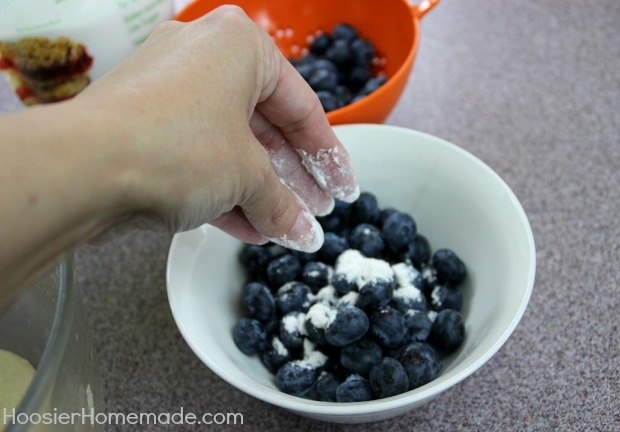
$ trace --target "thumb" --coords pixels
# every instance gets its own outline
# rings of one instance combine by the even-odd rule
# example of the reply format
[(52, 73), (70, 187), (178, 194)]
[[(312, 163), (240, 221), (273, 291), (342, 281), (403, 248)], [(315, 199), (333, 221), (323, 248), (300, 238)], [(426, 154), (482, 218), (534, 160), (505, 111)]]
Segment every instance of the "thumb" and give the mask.
[[(248, 221), (266, 239), (287, 248), (308, 252), (315, 252), (322, 246), (324, 238), (323, 230), (312, 213), (304, 202), (287, 186), (283, 183), (273, 169), (266, 152), (261, 152), (261, 157), (257, 174), (258, 178), (253, 179), (246, 196), (240, 206)], [(258, 147), (263, 150), (262, 146)]]

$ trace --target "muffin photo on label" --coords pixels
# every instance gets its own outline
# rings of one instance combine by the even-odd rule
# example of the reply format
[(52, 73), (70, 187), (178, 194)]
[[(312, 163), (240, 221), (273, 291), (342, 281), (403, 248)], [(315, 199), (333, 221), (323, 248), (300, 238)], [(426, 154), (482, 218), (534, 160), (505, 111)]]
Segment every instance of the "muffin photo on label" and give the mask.
[(50, 39), (42, 37), (25, 37), (14, 41), (0, 41), (0, 71), (7, 76), (11, 85), (24, 104), (28, 106), (65, 100), (76, 95), (85, 88), (91, 81), (88, 74), (93, 62), (93, 58), (88, 52), (83, 44), (66, 37), (59, 37), (55, 39)]

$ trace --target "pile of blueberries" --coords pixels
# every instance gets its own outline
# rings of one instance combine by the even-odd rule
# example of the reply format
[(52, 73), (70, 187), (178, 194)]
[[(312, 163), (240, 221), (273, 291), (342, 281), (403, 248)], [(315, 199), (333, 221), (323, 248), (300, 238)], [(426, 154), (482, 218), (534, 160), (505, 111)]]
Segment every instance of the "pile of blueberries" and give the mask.
[(342, 23), (335, 26), (331, 34), (323, 33), (316, 37), (309, 46), (309, 54), (297, 59), (290, 60), (296, 69), (316, 93), (325, 111), (328, 112), (353, 103), (373, 92), (386, 82), (386, 77), (381, 75), (373, 76), (373, 60), (377, 54), (371, 42), (358, 36), (357, 30), (349, 24)]
[[(248, 315), (239, 320), (233, 331), (233, 338), (239, 349), (247, 355), (258, 355), (266, 367), (275, 374), (275, 385), (285, 393), (331, 402), (357, 402), (392, 396), (417, 388), (435, 379), (442, 367), (444, 357), (455, 351), (463, 342), (465, 335), (464, 323), (460, 312), (463, 302), (461, 286), (467, 274), (464, 262), (449, 248), (432, 251), (426, 238), (417, 232), (416, 223), (410, 215), (393, 208), (380, 208), (374, 195), (364, 191), (352, 205), (338, 201), (331, 215), (318, 218), (325, 232), (325, 242), (317, 253), (303, 253), (273, 245), (244, 245), (238, 258), (250, 277), (243, 289), (242, 302)], [(361, 286), (341, 272), (343, 257), (355, 255), (370, 267), (397, 269), (390, 278), (380, 277), (368, 280)]]

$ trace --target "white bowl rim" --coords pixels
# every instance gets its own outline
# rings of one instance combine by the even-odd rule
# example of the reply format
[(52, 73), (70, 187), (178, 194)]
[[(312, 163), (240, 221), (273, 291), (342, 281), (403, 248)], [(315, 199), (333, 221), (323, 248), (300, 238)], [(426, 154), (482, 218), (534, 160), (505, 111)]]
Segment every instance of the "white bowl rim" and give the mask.
[[(203, 354), (189, 336), (177, 311), (171, 291), (171, 261), (179, 241), (179, 234), (173, 237), (168, 255), (166, 277), (168, 295), (172, 314), (182, 335), (194, 353), (214, 372), (221, 378), (238, 389), (265, 402), (303, 414), (340, 417), (366, 415), (406, 408), (424, 400), (432, 399), (469, 376), (483, 366), (504, 344), (516, 328), (526, 309), (534, 286), (536, 266), (536, 251), (533, 233), (525, 211), (515, 194), (505, 181), (490, 167), (471, 153), (456, 145), (436, 136), (412, 129), (397, 126), (378, 124), (361, 124), (333, 125), (334, 130), (355, 128), (362, 129), (373, 129), (380, 128), (413, 135), (426, 140), (431, 140), (456, 152), (476, 163), (482, 169), (487, 171), (505, 190), (512, 204), (519, 215), (526, 232), (529, 257), (527, 286), (517, 311), (510, 324), (490, 348), (467, 368), (439, 382), (435, 381), (401, 395), (364, 402), (344, 403), (315, 401), (275, 391), (267, 391), (259, 386), (248, 385), (244, 380), (230, 374)], [(214, 228), (208, 225), (207, 231)]]

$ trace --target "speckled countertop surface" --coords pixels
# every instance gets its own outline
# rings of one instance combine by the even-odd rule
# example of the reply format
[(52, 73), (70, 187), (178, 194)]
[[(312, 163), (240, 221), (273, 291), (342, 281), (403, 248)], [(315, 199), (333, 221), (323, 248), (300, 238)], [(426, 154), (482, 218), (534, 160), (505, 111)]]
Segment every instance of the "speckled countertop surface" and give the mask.
[[(422, 20), (420, 50), (406, 92), (387, 122), (437, 135), (470, 151), (496, 170), (516, 192), (532, 224), (538, 255), (537, 279), (528, 309), (512, 337), (491, 360), (477, 372), (429, 404), (394, 419), (374, 424), (373, 430), (457, 431), (605, 431), (620, 430), (620, 339), (618, 330), (620, 270), (620, 1), (548, 0), (532, 1), (444, 0)], [(139, 232), (101, 247), (85, 247), (76, 252), (76, 267), (102, 369), (106, 406), (110, 412), (176, 412), (180, 407), (193, 412), (241, 412), (244, 417), (244, 426), (210, 426), (206, 429), (261, 431), (310, 430), (314, 431), (357, 430), (359, 426), (332, 425), (306, 419), (256, 400), (230, 386), (205, 367), (187, 346), (176, 327), (169, 310), (165, 282), (166, 258), (172, 236)], [(169, 427), (106, 426), (108, 432), (124, 430), (172, 430)]]

